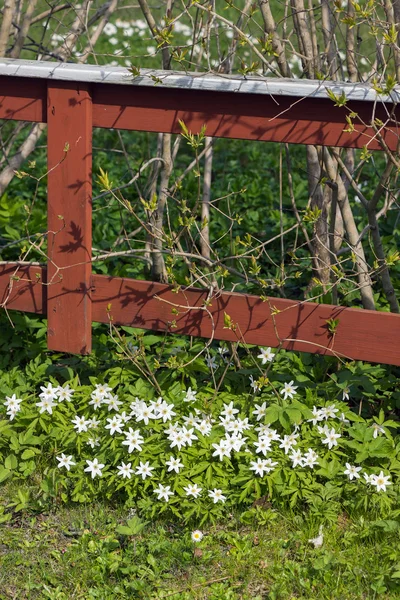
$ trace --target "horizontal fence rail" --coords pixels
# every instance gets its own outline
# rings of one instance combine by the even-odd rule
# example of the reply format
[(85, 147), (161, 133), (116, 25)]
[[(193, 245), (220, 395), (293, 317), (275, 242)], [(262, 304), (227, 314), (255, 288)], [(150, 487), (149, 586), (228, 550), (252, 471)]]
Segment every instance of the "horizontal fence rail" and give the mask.
[[(174, 294), (170, 287), (157, 283), (91, 274), (92, 227), (91, 200), (92, 127), (97, 127), (156, 132), (180, 133), (179, 119), (196, 135), (205, 124), (207, 136), (357, 148), (382, 149), (382, 143), (396, 151), (399, 142), (400, 92), (398, 86), (387, 96), (380, 95), (369, 85), (319, 81), (245, 78), (149, 71), (133, 77), (127, 69), (47, 62), (0, 59), (0, 119), (48, 123), (48, 268), (15, 264), (0, 265), (0, 304), (8, 309), (48, 315), (48, 347), (53, 350), (85, 354), (91, 351), (91, 321), (129, 325), (141, 328), (231, 341), (244, 340), (248, 343), (400, 365), (400, 315), (275, 298), (263, 301), (256, 296), (223, 292), (205, 306), (209, 290), (189, 288)], [(347, 97), (346, 107), (335, 107), (326, 90)], [(354, 131), (346, 131), (349, 110), (358, 114), (359, 122)], [(377, 136), (371, 122), (379, 118), (385, 125)], [(224, 313), (230, 314), (235, 330), (224, 328)], [(335, 333), (329, 332), (328, 319), (337, 319), (339, 324)], [(178, 306), (178, 316), (171, 310)]]

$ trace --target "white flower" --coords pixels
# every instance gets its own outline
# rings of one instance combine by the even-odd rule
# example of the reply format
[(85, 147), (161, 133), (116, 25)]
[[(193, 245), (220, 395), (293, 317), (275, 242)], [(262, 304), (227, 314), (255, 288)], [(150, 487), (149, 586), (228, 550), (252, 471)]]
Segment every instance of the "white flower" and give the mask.
[(74, 429), (77, 429), (78, 433), (85, 432), (88, 430), (88, 422), (85, 418), (84, 416), (79, 417), (77, 414), (74, 419), (70, 422), (74, 424)]
[(330, 431), (329, 426), (325, 424), (323, 427), (319, 426), (317, 426), (317, 428), (318, 432), (322, 435), (328, 435), (329, 431)]
[(85, 472), (90, 472), (93, 480), (96, 475), (101, 476), (102, 474), (102, 469), (103, 469), (105, 465), (100, 463), (99, 462), (97, 458), (96, 457), (93, 461), (87, 460), (86, 461), (87, 465), (89, 466), (84, 469)]
[(100, 446), (100, 442), (99, 438), (89, 438), (87, 442), (87, 446), (88, 445), (92, 448), (97, 447), (95, 446)]
[(221, 411), (221, 415), (226, 416), (224, 417), (234, 418), (234, 415), (239, 413), (239, 410), (233, 407), (233, 401), (228, 404), (224, 404), (224, 410)]
[(130, 462), (126, 464), (122, 461), (121, 465), (117, 466), (118, 472), (119, 470), (118, 475), (122, 476), (125, 480), (125, 478), (131, 479), (131, 475), (133, 474), (133, 469), (131, 468), (131, 464)]
[(123, 412), (119, 414), (119, 416), (122, 422), (125, 423), (129, 422), (131, 420), (131, 416), (126, 414), (126, 413), (124, 410)]
[(357, 467), (349, 464), (350, 463), (345, 463), (346, 469), (344, 472), (344, 474), (348, 475), (350, 482), (354, 478), (359, 479), (360, 477), (359, 471), (361, 470), (361, 467)]
[(215, 450), (212, 455), (213, 456), (218, 456), (219, 460), (222, 461), (225, 456), (230, 457), (231, 452), (228, 441), (224, 439), (223, 439), (221, 440), (220, 440), (219, 444), (214, 443), (212, 446)]
[(50, 397), (48, 398), (42, 398), (42, 400), (36, 404), (40, 409), (40, 414), (47, 412), (52, 415), (53, 409), (56, 405)]
[(74, 389), (70, 389), (69, 384), (68, 384), (63, 387), (61, 387), (61, 386), (57, 388), (57, 393), (58, 401), (61, 402), (65, 400), (69, 403), (72, 399), (72, 394), (74, 393)]
[(188, 429), (186, 427), (182, 427), (181, 433), (185, 442), (185, 445), (192, 446), (192, 441), (196, 440), (198, 439), (196, 435), (194, 433), (194, 428)]
[(237, 419), (233, 421), (230, 421), (226, 426), (226, 430), (235, 433), (242, 433), (247, 430), (251, 429), (251, 423), (250, 425), (249, 420), (247, 417), (243, 419)]
[(257, 427), (254, 429), (259, 432), (259, 436), (261, 437), (266, 436), (270, 433), (273, 432), (274, 436), (274, 439), (280, 440), (280, 437), (275, 429), (271, 428), (271, 427), (269, 423), (267, 424), (261, 424)]
[(158, 397), (156, 401), (152, 400), (150, 403), (150, 407), (153, 412), (157, 414), (158, 410), (165, 402), (162, 397)]
[(104, 400), (104, 395), (103, 395), (97, 391), (93, 391), (91, 395), (92, 400), (90, 402), (89, 400), (89, 405), (93, 405), (94, 410), (96, 410), (103, 404)]
[(248, 467), (258, 475), (262, 477), (263, 477), (264, 473), (263, 463), (263, 459), (259, 458), (258, 457), (257, 461), (251, 461), (250, 464), (252, 466)]
[(280, 390), (280, 392), (284, 397), (285, 401), (288, 397), (292, 399), (295, 394), (297, 393), (296, 391), (298, 387), (299, 386), (293, 386), (294, 382), (293, 380), (288, 383), (285, 383), (283, 389)]
[(8, 416), (10, 421), (12, 421), (15, 417), (19, 411), (18, 409), (11, 409), (10, 407), (10, 409), (6, 411), (7, 416)]
[(111, 418), (107, 418), (108, 425), (105, 426), (105, 429), (109, 429), (110, 431), (110, 435), (112, 435), (116, 432), (121, 433), (123, 433), (122, 429), (124, 425), (119, 415), (116, 415)]
[(270, 347), (266, 348), (264, 348), (260, 349), (260, 354), (256, 357), (260, 359), (261, 359), (263, 365), (264, 365), (268, 362), (271, 362), (274, 358), (275, 354), (272, 352)]
[(260, 437), (258, 442), (254, 442), (254, 446), (256, 447), (256, 453), (261, 453), (265, 456), (271, 449), (271, 442), (265, 438), (263, 436), (261, 439)]
[(273, 462), (271, 458), (267, 458), (269, 459), (263, 459), (263, 467), (264, 469), (267, 473), (273, 470), (278, 464), (277, 462)]
[(117, 27), (113, 24), (108, 22), (104, 27), (103, 30), (104, 34), (108, 35), (106, 36), (115, 35), (117, 32)]
[(342, 392), (342, 400), (349, 400), (350, 387), (345, 387)]
[(168, 438), (171, 442), (170, 447), (171, 448), (177, 447), (180, 451), (182, 447), (186, 445), (186, 442), (184, 437), (182, 431), (178, 430), (179, 431), (172, 432), (168, 437)]
[(97, 384), (96, 383), (94, 392), (91, 393), (93, 394), (96, 392), (105, 397), (112, 391), (112, 388), (108, 386), (106, 385), (108, 384)]
[(208, 492), (208, 496), (212, 499), (213, 499), (214, 504), (219, 502), (223, 502), (223, 504), (226, 500), (226, 496), (222, 495), (222, 490), (215, 488), (213, 489), (215, 490), (209, 490)]
[(382, 433), (385, 434), (386, 434), (385, 430), (382, 426), (377, 423), (373, 423), (372, 426), (373, 431), (374, 429), (373, 436), (375, 438), (377, 438), (378, 434)]
[(261, 439), (262, 438), (272, 443), (272, 441), (280, 441), (281, 439), (279, 435), (276, 430), (268, 428), (267, 430), (261, 430), (259, 434), (259, 438)]
[(172, 409), (174, 408), (174, 404), (168, 404), (164, 402), (158, 407), (157, 411), (158, 410), (157, 414), (163, 421), (165, 423), (170, 420), (171, 420), (173, 416), (176, 416), (176, 414)]
[(204, 436), (206, 436), (210, 435), (212, 429), (212, 425), (211, 424), (208, 420), (205, 419), (195, 425), (196, 429)]
[(196, 530), (192, 532), (191, 537), (192, 541), (195, 542), (199, 542), (201, 541), (203, 537), (203, 533), (199, 530)]
[(264, 459), (258, 458), (257, 461), (251, 461), (251, 465), (250, 470), (252, 470), (257, 474), (262, 477), (264, 476), (264, 470), (267, 474), (268, 473), (274, 469), (274, 467), (279, 463), (275, 462), (274, 461), (273, 463), (271, 459)]
[(194, 498), (198, 498), (201, 494), (202, 488), (201, 488), (196, 484), (191, 484), (186, 487), (183, 488), (186, 493), (186, 496), (193, 496)]
[(183, 464), (179, 458), (175, 458), (172, 456), (170, 456), (170, 459), (165, 463), (168, 467), (168, 472), (174, 471), (178, 474), (180, 469), (184, 468)]
[(69, 471), (70, 471), (70, 467), (75, 465), (76, 464), (73, 460), (73, 456), (66, 456), (63, 452), (60, 457), (56, 457), (57, 461), (59, 461), (58, 468), (60, 468), (64, 467)]
[(139, 466), (136, 467), (136, 475), (141, 475), (143, 480), (147, 477), (151, 477), (152, 476), (152, 472), (154, 469), (154, 467), (149, 466), (149, 461), (144, 462), (146, 463), (140, 462)]
[(89, 429), (96, 428), (97, 428), (100, 423), (100, 421), (95, 419), (96, 418), (91, 418), (86, 421), (86, 423)]
[(332, 429), (326, 432), (326, 438), (321, 440), (323, 444), (327, 444), (329, 449), (332, 449), (333, 446), (337, 446), (337, 441), (341, 436), (340, 434), (336, 433), (335, 429), (333, 427)]
[(213, 370), (216, 370), (218, 367), (217, 360), (215, 356), (208, 356), (210, 357), (206, 357), (205, 361), (207, 366), (208, 367)]
[(324, 417), (323, 416), (322, 412), (315, 406), (313, 406), (312, 415), (313, 413), (313, 418), (309, 419), (308, 422), (313, 422), (311, 423), (315, 426), (317, 423), (318, 422), (322, 421)]
[(144, 402), (145, 401), (143, 401), (136, 397), (134, 401), (130, 403), (131, 415), (136, 417), (138, 413), (140, 413), (142, 406), (146, 406)]
[(196, 427), (199, 420), (198, 417), (190, 413), (188, 417), (184, 416), (183, 419), (185, 427), (190, 427), (194, 428)]
[[(147, 24), (144, 20), (140, 19), (138, 19), (135, 23), (135, 27), (139, 29), (140, 30), (146, 30), (147, 28)], [(175, 25), (176, 27), (176, 24)]]
[(261, 421), (260, 420), (265, 417), (266, 411), (266, 402), (262, 402), (264, 403), (260, 404), (261, 405), (255, 404), (255, 411), (254, 409), (252, 415), (257, 417), (257, 421)]
[(195, 402), (196, 400), (196, 396), (197, 392), (191, 389), (191, 387), (189, 387), (186, 392), (186, 394), (183, 400), (185, 402)]
[(226, 429), (230, 426), (233, 421), (231, 417), (227, 416), (219, 416), (220, 425), (225, 429)]
[[(290, 441), (292, 445), (297, 445), (297, 439), (299, 436), (299, 434), (294, 432), (286, 437), (288, 438), (288, 441)], [(298, 426), (295, 425), (295, 429), (297, 427), (298, 430)], [(295, 430), (296, 432), (296, 429)]]
[(329, 405), (329, 406), (320, 408), (320, 412), (321, 414), (325, 420), (328, 420), (328, 418), (336, 418), (336, 413), (340, 411), (333, 405)]
[(292, 467), (294, 468), (298, 466), (302, 466), (303, 464), (303, 458), (302, 454), (300, 450), (292, 450), (291, 456), (290, 454), (289, 457), (292, 462)]
[(163, 498), (168, 502), (170, 496), (173, 496), (174, 494), (171, 490), (171, 486), (167, 485), (168, 486), (164, 486), (160, 483), (158, 487), (152, 491), (158, 495), (158, 499), (160, 500)]
[(115, 25), (119, 28), (126, 29), (131, 27), (129, 26), (131, 26), (129, 21), (125, 21), (118, 19), (117, 19), (115, 23)]
[(227, 433), (226, 432), (225, 437), (230, 449), (236, 451), (234, 452), (239, 452), (244, 444), (248, 438), (247, 437), (243, 437), (242, 434), (238, 434), (234, 433), (231, 436)]
[(129, 454), (135, 450), (142, 451), (142, 447), (141, 445), (145, 442), (139, 430), (134, 430), (130, 427), (128, 432), (125, 431), (124, 434), (127, 438), (122, 442), (122, 446), (123, 445), (129, 446), (128, 451)]
[(303, 466), (307, 466), (311, 468), (313, 468), (318, 462), (319, 458), (317, 454), (312, 449), (308, 449), (303, 458)]
[[(167, 436), (171, 436), (171, 434), (175, 434), (179, 429), (180, 431), (180, 426), (178, 422), (174, 422), (176, 423), (170, 423), (169, 425), (164, 431)], [(168, 439), (170, 439), (169, 437)]]
[(15, 418), (16, 414), (20, 411), (21, 407), (20, 405), (23, 401), (21, 399), (17, 399), (15, 394), (14, 394), (10, 397), (6, 396), (6, 400), (3, 404), (7, 407), (6, 413), (9, 417), (11, 421)]
[(118, 411), (120, 406), (124, 403), (123, 402), (118, 400), (118, 396), (117, 394), (113, 395), (112, 394), (108, 394), (104, 399), (104, 404), (108, 404), (108, 411), (114, 410)]
[(137, 411), (136, 418), (137, 422), (143, 421), (145, 425), (148, 425), (150, 419), (155, 419), (156, 417), (155, 415), (147, 405), (143, 402), (141, 407)]
[(374, 475), (370, 475), (364, 472), (363, 475), (364, 478), (366, 483), (371, 485)]
[(14, 394), (10, 397), (6, 396), (6, 400), (4, 404), (7, 408), (8, 409), (13, 409), (11, 410), (19, 409), (22, 402), (22, 400), (16, 398), (16, 394)]
[(253, 390), (254, 393), (256, 393), (262, 389), (261, 385), (259, 384), (257, 380), (254, 379), (252, 375), (250, 375), (249, 378), (250, 382), (250, 386)]
[(284, 435), (284, 437), (279, 446), (279, 447), (284, 449), (285, 450), (285, 454), (288, 454), (289, 450), (291, 450), (292, 446), (296, 445), (297, 444), (296, 437), (298, 437), (298, 434), (292, 434), (288, 435)]
[(111, 388), (105, 385), (101, 384), (96, 384), (96, 388), (92, 391), (91, 396), (91, 400), (88, 405), (93, 405), (94, 409), (96, 410), (104, 403), (108, 396), (111, 391)]
[(376, 486), (378, 492), (379, 491), (383, 490), (382, 491), (386, 492), (386, 486), (388, 485), (392, 485), (392, 483), (388, 480), (390, 479), (390, 475), (385, 477), (382, 470), (379, 475), (371, 475), (370, 481), (371, 485)]
[(340, 416), (338, 417), (339, 421), (343, 423), (343, 424), (347, 424), (350, 423), (349, 418), (348, 420), (343, 412), (342, 412)]
[(47, 387), (46, 387), (41, 386), (40, 388), (43, 392), (39, 394), (39, 398), (49, 400), (53, 400), (57, 399), (58, 395), (58, 387), (53, 388), (52, 384), (48, 383)]

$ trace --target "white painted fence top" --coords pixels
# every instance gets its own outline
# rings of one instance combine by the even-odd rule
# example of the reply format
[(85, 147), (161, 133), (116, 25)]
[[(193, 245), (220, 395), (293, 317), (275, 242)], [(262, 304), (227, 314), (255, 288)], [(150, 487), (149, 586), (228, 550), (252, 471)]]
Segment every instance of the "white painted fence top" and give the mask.
[(300, 97), (327, 98), (327, 88), (337, 95), (344, 93), (347, 99), (356, 100), (398, 103), (400, 99), (400, 86), (396, 86), (389, 95), (378, 94), (370, 84), (316, 80), (233, 76), (219, 74), (193, 73), (153, 70), (142, 70), (139, 76), (133, 76), (127, 68), (43, 61), (36, 61), (0, 58), (0, 76), (7, 76), (93, 83), (156, 87), (224, 92), (271, 95), (277, 97), (281, 96)]

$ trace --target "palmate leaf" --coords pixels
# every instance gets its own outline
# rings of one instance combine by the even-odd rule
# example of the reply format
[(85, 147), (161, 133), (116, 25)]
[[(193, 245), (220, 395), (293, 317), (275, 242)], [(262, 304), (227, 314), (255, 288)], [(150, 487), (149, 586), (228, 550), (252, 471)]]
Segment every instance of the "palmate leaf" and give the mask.
[(145, 527), (149, 522), (147, 521), (142, 521), (139, 517), (135, 516), (127, 521), (127, 526), (121, 525), (116, 528), (117, 533), (123, 535), (134, 536), (139, 534)]

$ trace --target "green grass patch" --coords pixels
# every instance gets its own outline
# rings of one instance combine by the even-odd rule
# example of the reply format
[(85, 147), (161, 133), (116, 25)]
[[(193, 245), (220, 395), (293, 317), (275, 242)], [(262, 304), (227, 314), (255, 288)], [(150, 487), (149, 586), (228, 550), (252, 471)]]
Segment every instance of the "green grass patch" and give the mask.
[[(398, 522), (350, 517), (344, 513), (338, 514), (334, 522), (323, 527), (323, 545), (317, 549), (309, 540), (317, 536), (320, 522), (308, 514), (276, 511), (265, 499), (242, 513), (233, 513), (227, 521), (203, 529), (203, 540), (198, 543), (192, 542), (191, 533), (175, 522), (162, 521), (145, 524), (141, 532), (134, 536), (121, 535), (118, 528), (132, 516), (132, 512), (100, 503), (70, 507), (61, 506), (44, 513), (13, 512), (9, 521), (1, 525), (0, 558), (0, 599), (80, 599), (171, 598), (177, 600), (210, 599), (214, 600), (311, 599), (340, 599), (399, 598), (400, 550), (398, 546)], [(12, 484), (2, 487), (1, 500), (3, 506), (16, 490)]]

